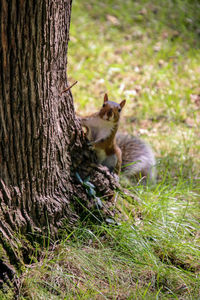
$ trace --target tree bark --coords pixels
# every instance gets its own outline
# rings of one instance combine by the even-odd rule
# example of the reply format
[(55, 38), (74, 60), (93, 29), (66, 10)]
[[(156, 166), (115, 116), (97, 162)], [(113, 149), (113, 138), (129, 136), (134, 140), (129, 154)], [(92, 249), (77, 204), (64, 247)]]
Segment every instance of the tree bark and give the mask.
[(28, 0), (11, 1), (1, 0), (0, 13), (0, 85), (1, 89), (0, 100), (0, 242), (1, 246), (0, 261), (9, 268), (9, 265), (25, 259), (27, 252), (18, 252), (19, 246), (26, 250), (26, 247), (15, 232), (25, 235), (36, 233), (41, 235), (50, 234), (55, 237), (57, 230), (62, 224), (63, 219), (67, 219), (72, 224), (78, 216), (75, 203), (75, 197), (86, 203), (88, 196), (83, 186), (75, 177), (76, 172), (84, 178), (90, 174), (90, 181), (94, 183), (97, 191), (106, 194), (112, 194), (113, 189), (116, 185), (115, 181), (104, 168), (92, 168), (91, 162), (95, 161), (95, 156), (88, 148), (79, 122), (75, 115), (72, 96), (70, 91), (60, 97), (60, 92), (67, 87), (67, 49), (69, 38), (69, 32), (71, 8), (71, 0), (56, 1), (52, 0), (47, 1), (43, 0), (34, 1)]

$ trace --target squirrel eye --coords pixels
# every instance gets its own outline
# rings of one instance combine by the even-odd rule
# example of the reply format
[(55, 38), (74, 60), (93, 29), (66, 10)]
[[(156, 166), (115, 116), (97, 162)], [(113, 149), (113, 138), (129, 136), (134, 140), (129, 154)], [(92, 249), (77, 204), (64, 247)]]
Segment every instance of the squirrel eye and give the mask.
[(105, 104), (103, 104), (103, 107), (105, 107)]
[(121, 109), (119, 107), (118, 112), (121, 112)]

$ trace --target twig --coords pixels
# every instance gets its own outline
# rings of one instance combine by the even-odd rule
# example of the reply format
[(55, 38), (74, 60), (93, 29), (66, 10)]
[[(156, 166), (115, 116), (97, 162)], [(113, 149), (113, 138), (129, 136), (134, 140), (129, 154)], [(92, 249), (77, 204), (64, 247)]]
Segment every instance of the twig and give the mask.
[(64, 92), (66, 92), (70, 89), (76, 84), (79, 82), (77, 81), (76, 81), (68, 87), (60, 93), (60, 97)]

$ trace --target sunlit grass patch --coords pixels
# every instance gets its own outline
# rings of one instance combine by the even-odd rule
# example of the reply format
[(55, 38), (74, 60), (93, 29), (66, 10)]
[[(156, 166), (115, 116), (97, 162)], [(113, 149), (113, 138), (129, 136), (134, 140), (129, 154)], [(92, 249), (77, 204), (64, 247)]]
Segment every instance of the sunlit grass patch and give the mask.
[[(158, 294), (161, 296), (169, 297), (181, 295), (185, 299), (190, 299), (190, 296), (198, 297), (199, 293), (198, 264), (199, 259), (198, 248), (196, 244), (188, 242), (184, 244), (180, 241), (179, 230), (172, 221), (173, 228), (169, 228), (170, 222), (166, 224), (161, 219), (158, 223), (156, 220), (145, 226), (141, 222), (136, 225), (129, 222), (118, 225), (110, 226), (103, 224), (99, 226), (95, 225), (91, 227), (81, 224), (81, 226), (75, 230), (73, 236), (69, 240), (62, 243), (55, 249), (53, 253), (49, 252), (48, 257), (45, 261), (31, 266), (24, 278), (21, 290), (22, 295), (32, 295), (32, 299), (46, 299), (49, 297), (52, 299), (92, 299), (104, 299), (112, 298), (127, 299), (138, 296), (139, 297), (145, 296), (154, 297)], [(181, 251), (185, 248), (185, 252)]]
[(192, 180), (186, 182), (184, 178), (180, 177), (172, 183), (172, 178), (168, 178), (154, 186), (133, 185), (127, 185), (126, 189), (129, 193), (119, 192), (115, 205), (119, 212), (118, 223), (109, 225), (104, 223), (94, 225), (88, 218), (70, 233), (63, 231), (63, 242), (53, 246), (54, 250), (44, 253), (45, 259), (29, 267), (24, 275), (20, 291), (22, 295), (31, 295), (33, 299), (107, 299), (111, 298), (128, 299), (136, 298), (153, 299), (159, 296), (162, 299), (198, 299), (200, 287), (199, 271), (200, 247), (200, 233), (199, 217), (200, 213), (199, 200), (199, 188)]

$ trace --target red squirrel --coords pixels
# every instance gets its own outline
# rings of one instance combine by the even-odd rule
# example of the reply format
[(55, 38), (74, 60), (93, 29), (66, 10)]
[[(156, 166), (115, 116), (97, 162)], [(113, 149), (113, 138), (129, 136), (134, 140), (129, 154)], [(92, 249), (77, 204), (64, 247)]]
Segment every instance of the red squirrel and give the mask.
[(86, 133), (91, 145), (94, 146), (97, 156), (98, 163), (107, 166), (111, 172), (112, 171), (119, 175), (121, 167), (127, 177), (139, 175), (146, 179), (148, 178), (153, 182), (155, 182), (156, 176), (155, 164), (156, 164), (155, 158), (151, 147), (142, 140), (136, 137), (121, 133), (117, 133), (118, 130), (121, 112), (127, 100), (123, 100), (120, 104), (108, 100), (108, 95), (105, 93), (103, 105), (99, 111), (87, 117), (82, 117), (81, 122), (82, 126), (86, 127), (87, 131)]
[(105, 93), (103, 105), (99, 112), (93, 114), (88, 117), (81, 118), (81, 124), (86, 127), (87, 131), (87, 136), (90, 142), (90, 145), (94, 146), (97, 156), (98, 163), (99, 163), (108, 167), (110, 171), (114, 171), (115, 173), (119, 174), (121, 167), (122, 162), (121, 151), (116, 142), (116, 133), (118, 129), (121, 111), (125, 104), (127, 100), (123, 100), (120, 104), (108, 100), (108, 95)]

